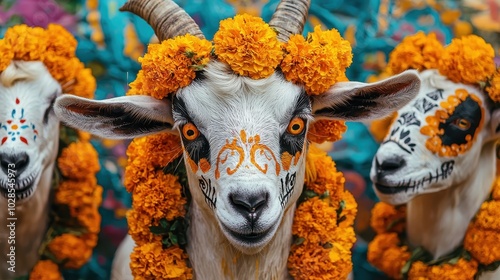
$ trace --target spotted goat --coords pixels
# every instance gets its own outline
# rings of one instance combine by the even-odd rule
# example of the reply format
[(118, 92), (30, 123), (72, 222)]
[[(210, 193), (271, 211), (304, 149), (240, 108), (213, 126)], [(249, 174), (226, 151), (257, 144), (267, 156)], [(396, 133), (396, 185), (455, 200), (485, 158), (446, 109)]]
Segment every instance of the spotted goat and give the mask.
[[(412, 99), (419, 90), (420, 80), (413, 70), (377, 83), (339, 82), (319, 96), (308, 95), (303, 86), (288, 81), (279, 69), (267, 77), (257, 79), (235, 74), (227, 64), (214, 57), (190, 84), (160, 100), (150, 96), (132, 95), (97, 101), (67, 96), (59, 97), (55, 104), (56, 114), (67, 124), (106, 138), (132, 138), (164, 132), (178, 133), (181, 137), (186, 165), (189, 188), (192, 198), (188, 212), (189, 220), (187, 253), (196, 279), (228, 279), (227, 269), (239, 279), (288, 279), (287, 258), (292, 239), (292, 223), (296, 203), (302, 191), (305, 173), (306, 135), (310, 123), (320, 119), (332, 119), (358, 121), (389, 115)], [(170, 1), (145, 1), (131, 0), (121, 9), (130, 10), (146, 19), (154, 29), (160, 41), (186, 34), (204, 38), (198, 26), (183, 10)], [(303, 1), (281, 1), (269, 24), (276, 31), (281, 42), (286, 42), (291, 34), (301, 34), (310, 3)], [(134, 246), (132, 239), (128, 236), (117, 253), (113, 274), (114, 279), (131, 279), (132, 275), (129, 267), (130, 255)], [(293, 156), (293, 160), (285, 165), (281, 155), (287, 153)], [(235, 259), (239, 261), (228, 263), (229, 269), (220, 264)], [(282, 182), (289, 182), (287, 188), (282, 188)]]

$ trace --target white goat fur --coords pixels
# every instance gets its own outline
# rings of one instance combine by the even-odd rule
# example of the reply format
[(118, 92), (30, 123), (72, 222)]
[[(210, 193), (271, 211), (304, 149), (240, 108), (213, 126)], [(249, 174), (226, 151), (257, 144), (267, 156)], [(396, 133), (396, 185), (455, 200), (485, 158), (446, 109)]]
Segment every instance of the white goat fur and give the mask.
[[(500, 119), (500, 110), (492, 106), (491, 101), (487, 101), (484, 94), (476, 87), (468, 85), (454, 83), (442, 76), (434, 70), (428, 70), (421, 73), (422, 86), (419, 94), (415, 100), (398, 111), (398, 118), (406, 113), (415, 113), (415, 117), (420, 121), (420, 125), (402, 125), (395, 121), (392, 126), (390, 132), (398, 127), (409, 131), (410, 143), (416, 144), (412, 153), (406, 152), (399, 147), (398, 143), (406, 147), (398, 133), (388, 135), (375, 155), (370, 176), (375, 185), (375, 190), (381, 200), (391, 204), (398, 204), (407, 203), (407, 237), (411, 246), (422, 246), (432, 254), (436, 259), (449, 253), (461, 245), (470, 221), (488, 196), (495, 178), (496, 166), (496, 148), (499, 138), (499, 133), (497, 129)], [(478, 97), (481, 101), (484, 112), (482, 126), (478, 127), (479, 131), (470, 149), (464, 153), (455, 157), (442, 157), (433, 153), (425, 147), (425, 143), (428, 137), (420, 133), (420, 128), (426, 124), (426, 116), (434, 116), (436, 110), (442, 109), (439, 104), (455, 93), (456, 89), (464, 89)], [(377, 189), (376, 184), (382, 184), (386, 186), (402, 187), (401, 185), (414, 185), (423, 178), (441, 169), (442, 164), (451, 160), (455, 162), (449, 175), (423, 184), (416, 188), (394, 194), (388, 194), (381, 192)], [(430, 101), (427, 94), (438, 89), (443, 89), (442, 98), (434, 101), (437, 106), (424, 114), (415, 108), (415, 104), (426, 98)], [(383, 162), (394, 157), (402, 158), (405, 163), (393, 172), (384, 176), (377, 176), (377, 160), (379, 165)], [(480, 279), (500, 279), (500, 271), (489, 273), (484, 273)]]
[[(339, 83), (322, 96), (307, 97), (301, 87), (287, 81), (278, 72), (265, 79), (256, 80), (236, 75), (224, 64), (213, 61), (203, 70), (203, 78), (194, 80), (191, 85), (178, 91), (173, 100), (159, 100), (146, 96), (129, 96), (100, 101), (88, 100), (76, 97), (60, 97), (56, 102), (55, 113), (69, 125), (109, 138), (131, 138), (166, 131), (181, 130), (185, 122), (192, 122), (208, 141), (210, 171), (192, 170), (186, 163), (190, 191), (192, 199), (188, 213), (189, 223), (187, 249), (196, 279), (289, 279), (286, 265), (292, 238), (291, 228), (296, 202), (301, 193), (304, 181), (306, 142), (302, 142), (298, 161), (287, 170), (282, 165), (280, 139), (286, 132), (289, 122), (296, 116), (303, 118), (306, 122), (316, 118), (340, 118), (353, 120), (368, 119), (389, 114), (406, 104), (418, 91), (420, 82), (414, 71), (374, 84), (367, 84), (352, 82)], [(244, 198), (261, 193), (267, 193), (264, 209), (253, 227), (237, 210), (230, 197)], [(134, 245), (129, 236), (117, 251), (112, 274), (113, 279), (132, 279), (128, 257)], [(318, 116), (314, 113), (321, 109), (332, 107), (345, 109), (352, 99), (361, 94), (372, 97), (374, 102), (342, 116), (336, 116), (334, 111)], [(290, 173), (297, 174), (293, 191), (283, 208), (280, 204), (280, 180)], [(133, 116), (138, 124), (135, 128), (116, 130), (118, 116), (106, 116), (113, 108), (122, 110), (123, 115)], [(216, 207), (210, 207), (197, 183), (204, 178), (210, 180), (215, 191)], [(230, 231), (244, 234), (268, 232), (253, 242), (245, 242), (238, 238)], [(223, 148), (228, 143), (234, 143), (242, 148), (242, 161)], [(268, 148), (259, 153), (251, 150), (256, 141)], [(152, 121), (165, 123), (164, 127), (147, 128)], [(218, 160), (225, 156), (228, 160), (219, 162), (220, 178), (215, 174)], [(184, 139), (184, 159), (189, 161), (190, 156)], [(305, 95), (306, 105), (297, 107), (297, 101)], [(185, 105), (185, 114), (175, 107), (182, 101)], [(238, 169), (233, 175), (228, 173), (226, 168)], [(257, 166), (269, 168), (265, 173)], [(253, 152), (255, 161), (250, 160)]]
[[(23, 187), (29, 178), (33, 177), (33, 187), (15, 199), (15, 216), (9, 215), (7, 193), (8, 186), (7, 182), (8, 176), (4, 170), (0, 171), (0, 187), (2, 191), (0, 198), (0, 279), (10, 279), (28, 274), (38, 260), (38, 249), (47, 228), (50, 208), (49, 200), (54, 164), (57, 156), (59, 137), (59, 121), (54, 115), (51, 104), (61, 92), (61, 88), (59, 84), (50, 74), (42, 62), (35, 62), (13, 61), (0, 75), (0, 138), (9, 137), (0, 147), (0, 159), (5, 160), (5, 156), (15, 156), (25, 152), (29, 157), (29, 163), (22, 172), (17, 172), (16, 176), (17, 184), (16, 188)], [(20, 108), (24, 108), (24, 114), (25, 124), (30, 124), (29, 128), (24, 130), (18, 129), (21, 133), (14, 142), (7, 134), (7, 130), (11, 131), (11, 126), (5, 121), (14, 119), (13, 124), (19, 124)], [(11, 246), (15, 246), (15, 272), (9, 271), (10, 266), (8, 254)], [(6, 225), (15, 221), (15, 237), (9, 240), (10, 232)], [(38, 133), (36, 140), (34, 140), (34, 132), (31, 125), (34, 125)], [(28, 144), (21, 142), (19, 136), (27, 138)], [(15, 118), (12, 117), (12, 109), (17, 109)], [(43, 120), (46, 113), (48, 118), (46, 124)], [(14, 221), (7, 218), (18, 218)], [(16, 105), (16, 99), (20, 101)]]

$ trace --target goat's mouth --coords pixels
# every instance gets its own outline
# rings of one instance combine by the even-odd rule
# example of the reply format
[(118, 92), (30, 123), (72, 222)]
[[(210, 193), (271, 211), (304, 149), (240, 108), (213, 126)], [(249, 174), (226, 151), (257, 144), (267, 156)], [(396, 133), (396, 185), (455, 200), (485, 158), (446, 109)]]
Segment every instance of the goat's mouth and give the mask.
[(226, 233), (230, 239), (231, 239), (241, 247), (245, 249), (255, 249), (264, 246), (271, 238), (276, 228), (274, 225), (269, 228), (265, 230), (257, 231), (251, 231), (247, 233), (242, 233), (235, 231), (231, 229), (226, 225), (222, 224), (223, 229)]
[(18, 180), (12, 178), (0, 180), (0, 192), (2, 196), (8, 199), (15, 199), (16, 201), (20, 201), (25, 200), (32, 196), (36, 188), (36, 182), (38, 178), (38, 173), (33, 173), (27, 176), (22, 176), (25, 178)]

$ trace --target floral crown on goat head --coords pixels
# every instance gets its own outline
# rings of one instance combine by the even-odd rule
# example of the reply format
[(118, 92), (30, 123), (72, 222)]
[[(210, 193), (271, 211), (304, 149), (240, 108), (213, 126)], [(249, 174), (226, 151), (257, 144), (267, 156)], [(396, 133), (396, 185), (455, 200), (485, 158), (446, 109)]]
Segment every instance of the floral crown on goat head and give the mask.
[(3, 39), (0, 39), (0, 72), (4, 71), (10, 64), (13, 60), (26, 61), (42, 61), (54, 79), (58, 81), (64, 92), (70, 93), (82, 97), (93, 98), (96, 87), (96, 83), (95, 79), (92, 75), (91, 70), (85, 67), (83, 63), (77, 58), (75, 54), (77, 43), (76, 39), (62, 26), (55, 24), (49, 24), (47, 29), (39, 27), (32, 27), (22, 24), (8, 28)]
[(443, 75), (453, 82), (477, 85), (487, 93), (494, 102), (500, 102), (500, 68), (497, 68), (494, 61), (495, 53), (493, 47), (489, 44), (485, 42), (483, 38), (475, 35), (470, 35), (453, 39), (449, 45), (443, 46), (439, 41), (434, 33), (426, 35), (421, 31), (413, 35), (405, 37), (401, 43), (391, 52), (387, 66), (381, 76), (387, 76), (394, 75), (409, 69), (415, 69), (421, 71), (429, 69), (436, 69)]
[(196, 71), (202, 71), (211, 59), (216, 59), (229, 65), (236, 74), (254, 79), (268, 78), (279, 67), (287, 80), (304, 86), (308, 94), (315, 95), (323, 93), (338, 81), (347, 81), (345, 71), (352, 61), (352, 53), (350, 43), (342, 38), (336, 29), (324, 31), (318, 26), (305, 39), (301, 34), (292, 35), (286, 43), (279, 42), (277, 32), (260, 18), (243, 14), (221, 21), (219, 30), (214, 35), (213, 43), (189, 34), (165, 40), (158, 44), (150, 44), (147, 53), (138, 60), (143, 65), (135, 81), (131, 83), (129, 94), (145, 94), (161, 99), (181, 88), (189, 85), (196, 76)]

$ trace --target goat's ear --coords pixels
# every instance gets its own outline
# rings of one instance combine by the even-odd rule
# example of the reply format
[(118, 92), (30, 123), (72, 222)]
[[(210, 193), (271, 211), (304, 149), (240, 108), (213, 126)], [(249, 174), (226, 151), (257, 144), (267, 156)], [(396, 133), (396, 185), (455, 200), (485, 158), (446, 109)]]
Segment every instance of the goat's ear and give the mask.
[(491, 114), (491, 128), (495, 139), (499, 140), (500, 138), (500, 108), (494, 108)]
[(113, 98), (105, 100), (92, 100), (79, 97), (72, 95), (66, 94), (57, 98), (54, 107), (55, 112), (59, 119), (68, 126), (83, 130), (104, 138), (119, 139), (129, 139), (133, 138), (170, 130), (173, 125), (172, 111), (171, 102), (166, 100), (159, 100), (149, 96), (138, 95)]
[(327, 119), (337, 119), (351, 121), (362, 121), (381, 118), (385, 117), (404, 106), (418, 94), (421, 82), (417, 72), (413, 70), (409, 70), (400, 74), (375, 83), (347, 82), (340, 82), (336, 84), (323, 94), (313, 97), (312, 101), (313, 113), (316, 119), (326, 118)]

